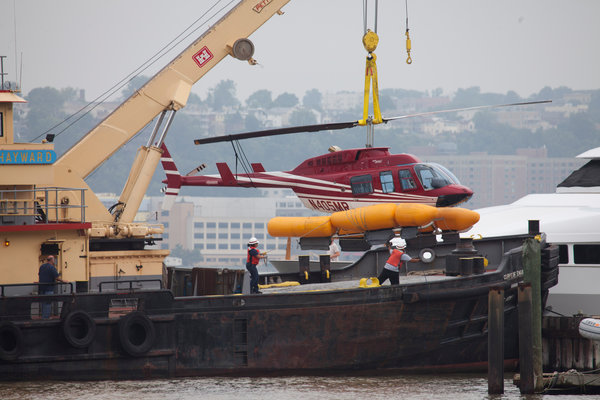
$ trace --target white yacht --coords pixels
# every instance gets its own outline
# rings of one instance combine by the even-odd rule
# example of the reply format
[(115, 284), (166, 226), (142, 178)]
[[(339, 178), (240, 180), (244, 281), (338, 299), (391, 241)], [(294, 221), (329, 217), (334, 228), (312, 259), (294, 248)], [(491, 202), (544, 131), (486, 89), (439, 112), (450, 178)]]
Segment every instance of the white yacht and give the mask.
[(559, 280), (558, 285), (550, 289), (547, 305), (547, 310), (564, 315), (581, 314), (600, 315), (600, 147), (581, 153), (578, 158), (591, 160), (574, 172), (558, 185), (555, 193), (543, 194), (530, 194), (509, 205), (490, 207), (477, 210), (481, 216), (480, 221), (462, 236), (489, 237), (513, 234), (527, 233), (529, 220), (540, 220), (540, 231), (547, 233), (547, 242), (559, 245), (560, 253)]

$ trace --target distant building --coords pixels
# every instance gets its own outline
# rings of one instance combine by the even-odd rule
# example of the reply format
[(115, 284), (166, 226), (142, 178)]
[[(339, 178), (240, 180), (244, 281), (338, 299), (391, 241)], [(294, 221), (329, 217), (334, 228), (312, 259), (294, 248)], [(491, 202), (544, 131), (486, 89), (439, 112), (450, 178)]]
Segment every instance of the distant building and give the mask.
[(566, 178), (571, 172), (584, 164), (585, 160), (573, 158), (548, 158), (545, 149), (521, 149), (514, 156), (500, 155), (490, 155), (486, 153), (476, 153), (464, 156), (450, 155), (423, 155), (416, 153), (423, 161), (436, 162), (445, 166), (459, 179), (462, 184), (471, 188), (474, 192), (474, 196), (463, 206), (472, 209), (512, 203), (527, 194), (534, 193), (555, 193), (556, 185)]
[[(158, 222), (163, 224), (166, 229), (159, 246), (170, 249), (180, 246), (185, 250), (199, 250), (201, 256), (198, 262), (205, 266), (245, 266), (247, 243), (251, 237), (256, 237), (260, 243), (259, 248), (263, 251), (268, 251), (269, 257), (284, 259), (288, 239), (271, 237), (267, 231), (267, 223), (273, 216), (298, 216), (315, 215), (312, 211), (305, 208), (296, 196), (261, 197), (250, 198), (222, 197), (199, 197), (183, 196), (169, 211), (161, 210), (162, 197), (151, 197), (150, 207), (160, 215)], [(296, 252), (298, 246), (293, 246), (292, 253)]]

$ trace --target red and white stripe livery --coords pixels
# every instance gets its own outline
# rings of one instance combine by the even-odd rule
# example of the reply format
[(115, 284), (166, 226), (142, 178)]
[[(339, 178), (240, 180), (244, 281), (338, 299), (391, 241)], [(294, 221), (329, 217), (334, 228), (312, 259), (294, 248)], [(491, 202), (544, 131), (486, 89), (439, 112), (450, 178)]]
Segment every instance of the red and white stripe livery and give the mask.
[(414, 156), (407, 154), (390, 155), (388, 148), (369, 148), (341, 150), (308, 159), (291, 171), (275, 171), (267, 172), (260, 163), (252, 164), (253, 172), (245, 174), (233, 174), (226, 163), (216, 163), (220, 175), (188, 176), (181, 176), (163, 144), (163, 156), (161, 160), (167, 176), (163, 182), (167, 184), (166, 195), (174, 199), (182, 186), (223, 186), (285, 188), (292, 189), (307, 208), (322, 212), (334, 212), (382, 203), (417, 203), (435, 206), (452, 206), (468, 200), (474, 194), (469, 188), (462, 186), (454, 175), (441, 165), (421, 162)]

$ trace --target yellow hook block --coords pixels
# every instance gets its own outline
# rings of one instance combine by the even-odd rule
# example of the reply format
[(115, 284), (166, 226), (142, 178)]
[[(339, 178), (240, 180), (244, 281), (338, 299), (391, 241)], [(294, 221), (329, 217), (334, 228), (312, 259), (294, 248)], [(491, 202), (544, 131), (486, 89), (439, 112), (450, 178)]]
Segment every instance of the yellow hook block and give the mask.
[(363, 37), (362, 41), (363, 41), (364, 48), (370, 53), (374, 51), (377, 47), (379, 39), (377, 34), (371, 30), (367, 30), (367, 32)]

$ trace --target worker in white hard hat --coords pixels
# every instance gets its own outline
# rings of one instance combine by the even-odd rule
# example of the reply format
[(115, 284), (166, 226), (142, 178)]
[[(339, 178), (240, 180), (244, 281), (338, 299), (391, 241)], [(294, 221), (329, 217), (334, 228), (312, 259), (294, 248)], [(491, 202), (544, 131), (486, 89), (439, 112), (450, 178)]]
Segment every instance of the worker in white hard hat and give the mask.
[(250, 284), (251, 294), (260, 294), (258, 287), (259, 276), (257, 268), (260, 259), (267, 257), (265, 254), (261, 254), (257, 247), (258, 247), (259, 241), (255, 237), (251, 237), (248, 243), (248, 246), (246, 268), (250, 273), (251, 277)]
[(392, 238), (386, 245), (390, 251), (390, 255), (381, 273), (378, 278), (380, 284), (382, 284), (388, 279), (390, 280), (390, 284), (395, 285), (399, 285), (399, 274), (402, 263), (409, 262), (417, 262), (421, 260), (418, 258), (413, 258), (404, 252), (406, 245), (406, 241), (401, 238)]

